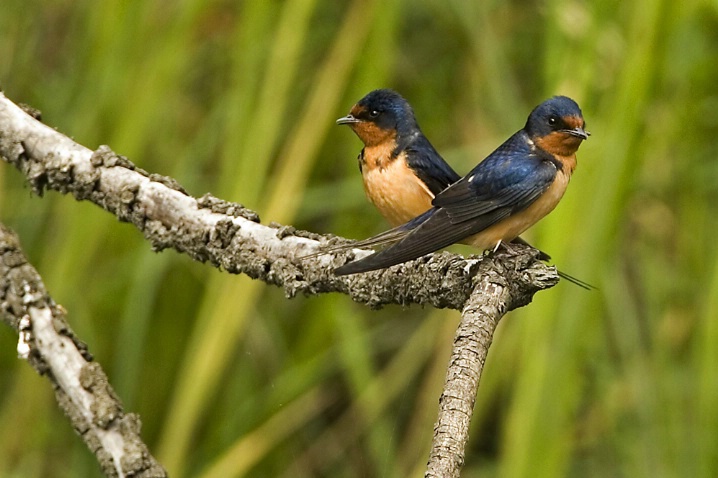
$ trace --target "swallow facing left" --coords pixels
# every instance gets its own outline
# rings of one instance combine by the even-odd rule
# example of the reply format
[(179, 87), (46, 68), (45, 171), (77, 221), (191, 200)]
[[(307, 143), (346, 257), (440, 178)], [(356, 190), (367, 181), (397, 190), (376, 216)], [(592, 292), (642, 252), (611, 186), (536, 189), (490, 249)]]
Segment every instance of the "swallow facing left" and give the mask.
[[(345, 265), (335, 270), (337, 275), (351, 274), (384, 268), (414, 259), (458, 242), (466, 243), (481, 249), (497, 248), (501, 243), (517, 239), (519, 235), (555, 208), (565, 191), (576, 164), (576, 153), (581, 143), (589, 137), (580, 107), (570, 98), (558, 96), (545, 101), (532, 111), (524, 128), (517, 132), (464, 177), (434, 196), (432, 207), (413, 219), (377, 236), (358, 243), (353, 247), (391, 243), (389, 247), (363, 259)], [(367, 146), (381, 144), (387, 137), (374, 125), (359, 131), (354, 128)], [(377, 110), (362, 109), (358, 103), (348, 117), (339, 120), (349, 122), (357, 117), (377, 118)], [(369, 197), (382, 210), (375, 199), (375, 193)], [(392, 137), (401, 137), (398, 132)]]
[(396, 92), (388, 89), (373, 90), (352, 107), (350, 114), (337, 120), (337, 124), (350, 126), (365, 145), (358, 158), (366, 195), (390, 224), (395, 227), (407, 222), (430, 209), (435, 196), (461, 178), (440, 156), (420, 129), (410, 104)]

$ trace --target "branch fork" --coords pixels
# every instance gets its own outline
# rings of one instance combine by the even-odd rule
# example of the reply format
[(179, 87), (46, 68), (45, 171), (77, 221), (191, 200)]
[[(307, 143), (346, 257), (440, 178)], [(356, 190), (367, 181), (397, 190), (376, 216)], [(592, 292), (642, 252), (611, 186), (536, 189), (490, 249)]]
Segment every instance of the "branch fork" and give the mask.
[[(508, 311), (528, 304), (536, 292), (558, 283), (557, 270), (538, 261), (538, 251), (525, 246), (467, 259), (448, 253), (433, 254), (383, 270), (336, 278), (332, 269), (369, 251), (356, 250), (301, 259), (338, 239), (276, 224), (261, 225), (257, 214), (239, 204), (228, 202), (207, 194), (199, 198), (191, 197), (174, 179), (146, 172), (103, 145), (94, 152), (47, 126), (0, 94), (0, 156), (23, 174), (37, 195), (52, 190), (90, 201), (138, 229), (156, 251), (169, 248), (232, 273), (243, 274), (283, 288), (287, 297), (334, 292), (344, 293), (356, 301), (377, 309), (388, 304), (417, 304), (462, 311), (440, 405), (426, 476), (458, 477), (463, 464), (469, 424), (483, 367), (497, 323)], [(108, 476), (167, 476), (139, 438), (139, 418), (131, 413), (125, 414), (104, 373), (66, 323), (64, 310), (49, 297), (39, 276), (23, 256), (16, 236), (4, 226), (0, 227), (0, 317), (18, 332), (18, 354), (52, 382), (57, 400)]]

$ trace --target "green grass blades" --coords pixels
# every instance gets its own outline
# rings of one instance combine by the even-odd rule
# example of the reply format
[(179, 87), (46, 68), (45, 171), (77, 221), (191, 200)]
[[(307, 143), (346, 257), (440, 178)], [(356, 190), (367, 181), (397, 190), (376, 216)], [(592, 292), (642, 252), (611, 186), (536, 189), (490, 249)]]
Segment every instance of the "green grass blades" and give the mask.
[[(502, 477), (712, 477), (718, 475), (718, 327), (718, 255), (713, 244), (717, 230), (718, 170), (717, 10), (715, 3), (699, 1), (586, 2), (554, 0), (535, 5), (522, 2), (289, 0), (282, 2), (160, 1), (52, 2), (5, 0), (0, 15), (0, 86), (9, 98), (39, 107), (45, 121), (89, 147), (106, 144), (151, 172), (173, 176), (195, 196), (208, 192), (257, 210), (262, 219), (362, 239), (387, 227), (363, 196), (356, 160), (361, 144), (349, 130), (333, 123), (370, 89), (392, 86), (410, 100), (424, 132), (458, 172), (464, 173), (521, 126), (532, 107), (553, 94), (567, 94), (580, 102), (592, 136), (579, 150), (578, 167), (563, 202), (525, 237), (553, 256), (558, 267), (600, 288), (589, 293), (563, 282), (501, 321), (479, 390), (463, 476)], [(52, 193), (32, 197), (17, 170), (0, 166), (0, 220), (15, 229), (55, 299), (67, 309), (70, 323), (105, 369), (128, 410), (141, 414), (144, 438), (173, 476), (384, 477), (422, 476), (458, 313), (415, 308), (370, 311), (339, 295), (286, 300), (280, 290), (212, 269), (168, 250), (156, 256), (138, 232), (91, 205)], [(101, 476), (95, 461), (57, 409), (49, 385), (15, 357), (16, 336), (0, 327), (0, 429), (29, 431), (0, 436), (0, 477)]]

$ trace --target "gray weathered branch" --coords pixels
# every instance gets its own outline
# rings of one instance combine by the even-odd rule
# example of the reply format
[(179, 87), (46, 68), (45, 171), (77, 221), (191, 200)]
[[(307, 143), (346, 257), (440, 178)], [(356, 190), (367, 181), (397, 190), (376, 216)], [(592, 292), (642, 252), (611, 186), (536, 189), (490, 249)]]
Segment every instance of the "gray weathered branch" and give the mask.
[[(469, 420), (482, 367), (496, 325), (505, 312), (529, 303), (534, 293), (558, 283), (556, 271), (537, 260), (538, 251), (529, 247), (513, 246), (514, 251), (467, 259), (448, 253), (433, 254), (389, 269), (351, 276), (337, 277), (332, 272), (333, 268), (369, 252), (359, 250), (302, 258), (323, 246), (346, 240), (297, 230), (290, 226), (263, 226), (255, 213), (238, 204), (230, 203), (208, 195), (198, 198), (188, 195), (173, 179), (145, 172), (104, 146), (93, 152), (35, 119), (0, 93), (0, 156), (23, 173), (38, 196), (48, 189), (71, 194), (78, 200), (88, 200), (138, 228), (157, 251), (170, 248), (233, 273), (240, 273), (284, 288), (287, 298), (302, 293), (308, 295), (330, 292), (345, 293), (357, 301), (376, 308), (386, 304), (428, 304), (435, 307), (464, 310), (448, 373), (427, 476), (458, 476), (463, 459)], [(454, 470), (448, 475), (441, 470)]]
[[(468, 440), (469, 427), (481, 375), (493, 336), (500, 319), (506, 312), (507, 304), (513, 304), (527, 293), (518, 283), (507, 281), (505, 274), (499, 271), (489, 269), (479, 271), (477, 284), (462, 311), (462, 317), (454, 339), (454, 343), (443, 390), (439, 400), (439, 414), (435, 425), (432, 446), (425, 476), (435, 478), (457, 478), (464, 463), (465, 447)], [(529, 268), (530, 282), (550, 284), (555, 280), (542, 269)]]
[(136, 414), (124, 413), (121, 402), (112, 389), (100, 365), (94, 362), (85, 345), (75, 336), (65, 319), (65, 311), (51, 299), (37, 271), (27, 262), (16, 235), (0, 223), (0, 318), (19, 333), (17, 354), (28, 361), (39, 374), (47, 376), (52, 383), (59, 404), (77, 432), (96, 456), (104, 473), (111, 477), (135, 476), (145, 478), (166, 476), (165, 471), (151, 455), (140, 437), (140, 419)]

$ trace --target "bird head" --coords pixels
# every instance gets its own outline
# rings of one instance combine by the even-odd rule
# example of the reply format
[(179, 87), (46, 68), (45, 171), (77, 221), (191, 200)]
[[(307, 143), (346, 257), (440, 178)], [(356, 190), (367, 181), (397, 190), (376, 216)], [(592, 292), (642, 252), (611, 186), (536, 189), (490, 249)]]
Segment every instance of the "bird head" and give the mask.
[(337, 125), (349, 125), (366, 146), (375, 146), (387, 140), (418, 130), (413, 110), (409, 104), (401, 95), (390, 89), (379, 89), (369, 93), (353, 106), (349, 114), (337, 120)]
[(536, 146), (551, 154), (562, 156), (568, 156), (574, 154), (584, 140), (588, 139), (590, 133), (585, 130), (585, 122), (578, 104), (573, 100), (564, 96), (555, 96), (537, 106), (530, 114), (524, 129)]

